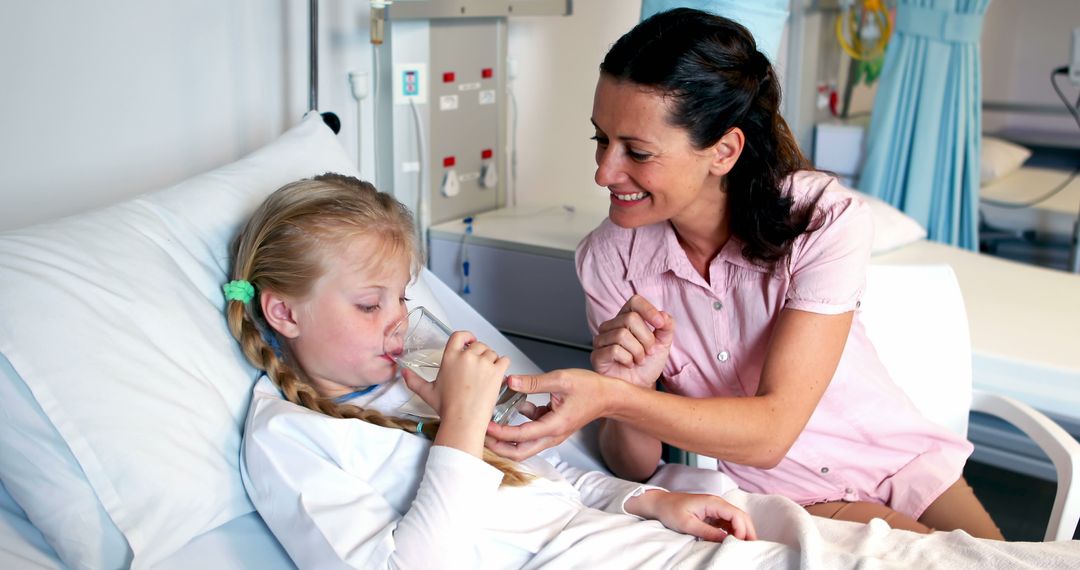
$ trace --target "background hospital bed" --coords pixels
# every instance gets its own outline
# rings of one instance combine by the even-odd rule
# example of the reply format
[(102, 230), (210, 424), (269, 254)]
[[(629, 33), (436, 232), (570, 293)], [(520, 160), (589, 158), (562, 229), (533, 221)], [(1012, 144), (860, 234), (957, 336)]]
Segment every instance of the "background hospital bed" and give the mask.
[(1072, 235), (1074, 226), (1080, 213), (1080, 177), (1075, 177), (1060, 191), (1043, 201), (1026, 208), (1013, 208), (996, 205), (985, 200), (1014, 204), (1024, 204), (1037, 199), (1068, 180), (1072, 175), (1071, 170), (1036, 166), (1024, 166), (1009, 174), (980, 187), (980, 210), (986, 224), (996, 229), (1007, 230), (1019, 233), (1030, 231), (1040, 235), (1068, 237)]
[[(234, 218), (256, 206), (260, 197), (285, 181), (329, 170), (351, 172), (350, 160), (316, 115), (310, 117), (272, 144), (248, 158), (160, 193), (48, 225), (0, 234), (0, 309), (4, 316), (0, 334), (0, 392), (0, 482), (0, 568), (61, 567), (61, 561), (51, 547), (59, 539), (85, 542), (69, 551), (89, 558), (67, 558), (71, 566), (94, 567), (118, 554), (101, 555), (100, 550), (126, 548), (131, 540), (139, 541), (134, 565), (163, 568), (220, 567), (283, 568), (292, 565), (257, 515), (241, 507), (235, 514), (190, 536), (178, 535), (186, 520), (175, 520), (176, 530), (164, 527), (176, 548), (160, 547), (140, 534), (144, 529), (131, 511), (178, 509), (176, 497), (201, 497), (223, 482), (184, 475), (159, 481), (151, 477), (149, 501), (141, 505), (132, 498), (103, 496), (101, 475), (85, 458), (107, 454), (136, 459), (113, 492), (126, 493), (129, 485), (147, 485), (143, 471), (177, 459), (189, 446), (211, 445), (234, 468), (237, 459), (234, 434), (222, 434), (215, 440), (199, 439), (202, 408), (213, 408), (219, 400), (239, 399), (232, 425), (238, 431), (251, 378), (216, 386), (216, 391), (201, 391), (202, 385), (218, 381), (225, 371), (189, 363), (180, 377), (183, 397), (162, 403), (155, 392), (171, 381), (169, 367), (194, 357), (189, 337), (208, 337), (224, 344), (204, 346), (240, 360), (225, 332), (219, 287), (227, 264), (225, 243), (240, 220)], [(438, 308), (454, 327), (470, 329), (513, 359), (515, 372), (531, 372), (539, 369), (488, 321), (443, 283), (427, 273), (409, 293), (415, 302)], [(924, 310), (942, 310), (942, 323), (964, 326), (952, 273), (946, 268), (902, 268), (906, 275), (925, 274), (923, 293), (905, 288), (897, 272), (879, 277), (915, 299), (925, 298)], [(57, 528), (55, 519), (85, 505), (72, 500), (51, 511), (47, 501), (65, 501), (75, 493), (50, 455), (68, 457), (76, 464), (68, 476), (90, 478), (92, 509), (124, 522), (123, 529), (95, 527), (91, 511)], [(967, 345), (963, 334), (950, 335), (948, 325), (936, 328), (940, 338), (892, 325), (891, 318), (876, 326), (880, 333), (901, 339), (912, 335), (946, 356)], [(160, 268), (142, 265), (123, 244), (93, 235), (114, 229), (134, 241), (148, 241), (151, 253), (167, 252)], [(589, 430), (563, 444), (563, 453), (580, 466), (599, 468)], [(147, 302), (131, 314), (109, 315), (109, 299), (130, 294), (129, 287)], [(163, 404), (177, 407), (176, 414), (148, 425), (136, 422), (139, 407)], [(1065, 523), (1050, 531), (1054, 537), (1067, 535), (1076, 522), (1077, 499), (1066, 509), (1063, 496), (1055, 508)], [(73, 391), (83, 388), (102, 397), (76, 399), (78, 411), (50, 392), (50, 381)], [(954, 421), (965, 421), (967, 385), (957, 382), (958, 399), (922, 398), (936, 405), (951, 399)], [(159, 373), (126, 385), (125, 366), (140, 360)], [(47, 378), (52, 365), (76, 365), (87, 372), (75, 378)], [(110, 328), (93, 329), (101, 321), (125, 322), (133, 321), (126, 339)], [(213, 330), (188, 329), (186, 318), (209, 317)], [(123, 399), (117, 418), (104, 405), (110, 397)], [(60, 355), (57, 363), (29, 357), (44, 352)], [(157, 329), (172, 337), (163, 346), (154, 346)], [(228, 485), (238, 485), (238, 471), (225, 470)], [(144, 227), (131, 213), (152, 213)], [(882, 301), (879, 306), (906, 313), (905, 307)], [(187, 306), (181, 298), (194, 291), (196, 304)], [(154, 282), (149, 276), (164, 270), (165, 282)], [(1068, 441), (1057, 434), (1058, 448), (1068, 451)], [(1076, 470), (1079, 455), (1074, 448), (1070, 468)], [(152, 309), (164, 312), (147, 316), (138, 314)], [(86, 322), (75, 311), (92, 313)], [(106, 436), (86, 443), (80, 437)], [(58, 429), (66, 439), (50, 438)], [(41, 347), (42, 337), (56, 346)], [(941, 380), (925, 377), (932, 387)], [(898, 361), (909, 360), (901, 349)]]

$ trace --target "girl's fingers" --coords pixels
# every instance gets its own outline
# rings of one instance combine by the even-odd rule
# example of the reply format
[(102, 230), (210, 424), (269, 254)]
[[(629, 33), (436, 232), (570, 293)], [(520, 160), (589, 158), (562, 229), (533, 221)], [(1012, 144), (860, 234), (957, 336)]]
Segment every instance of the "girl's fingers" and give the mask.
[(713, 542), (721, 542), (727, 537), (728, 533), (721, 528), (711, 525), (706, 522), (696, 518), (686, 521), (685, 527), (682, 532)]
[(456, 350), (463, 350), (475, 344), (478, 344), (474, 335), (467, 331), (457, 331), (452, 333), (447, 342), (447, 347)]
[(415, 394), (430, 405), (434, 406), (437, 401), (436, 395), (437, 389), (434, 382), (429, 382), (408, 368), (402, 366), (401, 373), (407, 387)]
[(497, 357), (495, 361), (496, 369), (499, 372), (500, 376), (505, 376), (511, 363), (511, 359), (507, 356), (500, 356), (496, 355)]

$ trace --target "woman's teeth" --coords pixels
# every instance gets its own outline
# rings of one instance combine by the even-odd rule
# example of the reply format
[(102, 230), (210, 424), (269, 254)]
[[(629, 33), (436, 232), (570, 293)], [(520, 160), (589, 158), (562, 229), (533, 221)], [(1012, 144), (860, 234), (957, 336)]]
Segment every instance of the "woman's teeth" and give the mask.
[(621, 194), (613, 193), (613, 196), (617, 199), (621, 201), (633, 201), (640, 200), (646, 197), (648, 194), (648, 192), (641, 192), (630, 194)]

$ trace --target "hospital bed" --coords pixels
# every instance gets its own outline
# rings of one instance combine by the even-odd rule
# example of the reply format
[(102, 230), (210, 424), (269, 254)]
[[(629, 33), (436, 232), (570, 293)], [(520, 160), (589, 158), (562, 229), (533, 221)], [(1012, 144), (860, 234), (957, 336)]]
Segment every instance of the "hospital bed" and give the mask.
[[(1019, 233), (1031, 231), (1044, 236), (1071, 237), (1080, 212), (1080, 176), (1074, 176), (1070, 170), (1037, 166), (1024, 166), (1011, 173), (982, 186), (980, 190), (980, 211), (986, 224), (996, 229), (1007, 230)], [(1028, 207), (1015, 207), (1038, 200), (1062, 184), (1066, 185), (1051, 196)]]
[[(243, 490), (238, 469), (240, 431), (252, 382), (258, 373), (246, 363), (225, 327), (221, 290), (228, 264), (227, 244), (247, 216), (268, 192), (294, 179), (330, 171), (356, 175), (350, 160), (318, 116), (313, 114), (271, 144), (244, 159), (172, 187), (99, 210), (32, 227), (0, 233), (0, 509), (0, 568), (125, 567), (186, 568), (290, 568), (292, 563), (251, 506)], [(739, 563), (783, 566), (799, 559), (807, 568), (834, 566), (838, 556), (874, 556), (891, 551), (898, 534), (881, 526), (813, 520), (788, 500), (734, 493), (737, 501), (756, 515), (770, 541), (724, 549)], [(957, 533), (940, 533), (903, 551), (909, 562), (1007, 556), (1036, 566), (1079, 556), (1077, 542), (1015, 545), (995, 549)], [(457, 328), (467, 328), (513, 359), (516, 372), (536, 372), (536, 366), (489, 322), (427, 270), (408, 292), (412, 303), (431, 307)], [(990, 398), (1033, 430), (1069, 471), (1080, 468), (1080, 449), (1051, 423), (1029, 409)], [(593, 431), (586, 430), (561, 445), (562, 453), (579, 466), (600, 469)], [(875, 277), (908, 291), (900, 275), (927, 275), (920, 283), (944, 283), (944, 291), (958, 296), (950, 270), (930, 267)], [(1080, 512), (1080, 497), (1060, 496), (1050, 539), (1070, 536)], [(925, 306), (950, 313), (949, 322), (963, 324), (955, 297), (936, 295), (942, 302)], [(709, 490), (717, 472), (701, 471), (699, 477), (670, 480)], [(888, 319), (876, 328), (901, 339), (911, 329), (892, 327)], [(966, 348), (966, 336), (960, 333), (934, 345)], [(960, 381), (956, 401), (965, 413), (971, 391)]]

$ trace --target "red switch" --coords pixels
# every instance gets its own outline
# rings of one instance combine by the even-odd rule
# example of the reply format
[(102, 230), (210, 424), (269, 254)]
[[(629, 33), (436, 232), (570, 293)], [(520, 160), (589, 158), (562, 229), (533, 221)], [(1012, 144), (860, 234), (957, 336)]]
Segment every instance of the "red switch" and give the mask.
[(454, 167), (456, 163), (456, 160), (454, 156), (448, 156), (443, 158), (443, 164), (444, 168)]
[(493, 69), (491, 68), (483, 68), (481, 74), (483, 79), (489, 79), (493, 77)]
[(451, 83), (455, 81), (455, 77), (456, 77), (454, 72), (444, 72), (443, 75), (443, 82), (446, 83)]
[(481, 154), (482, 158), (482, 159), (486, 160), (492, 158), (494, 152), (490, 149), (484, 149)]

